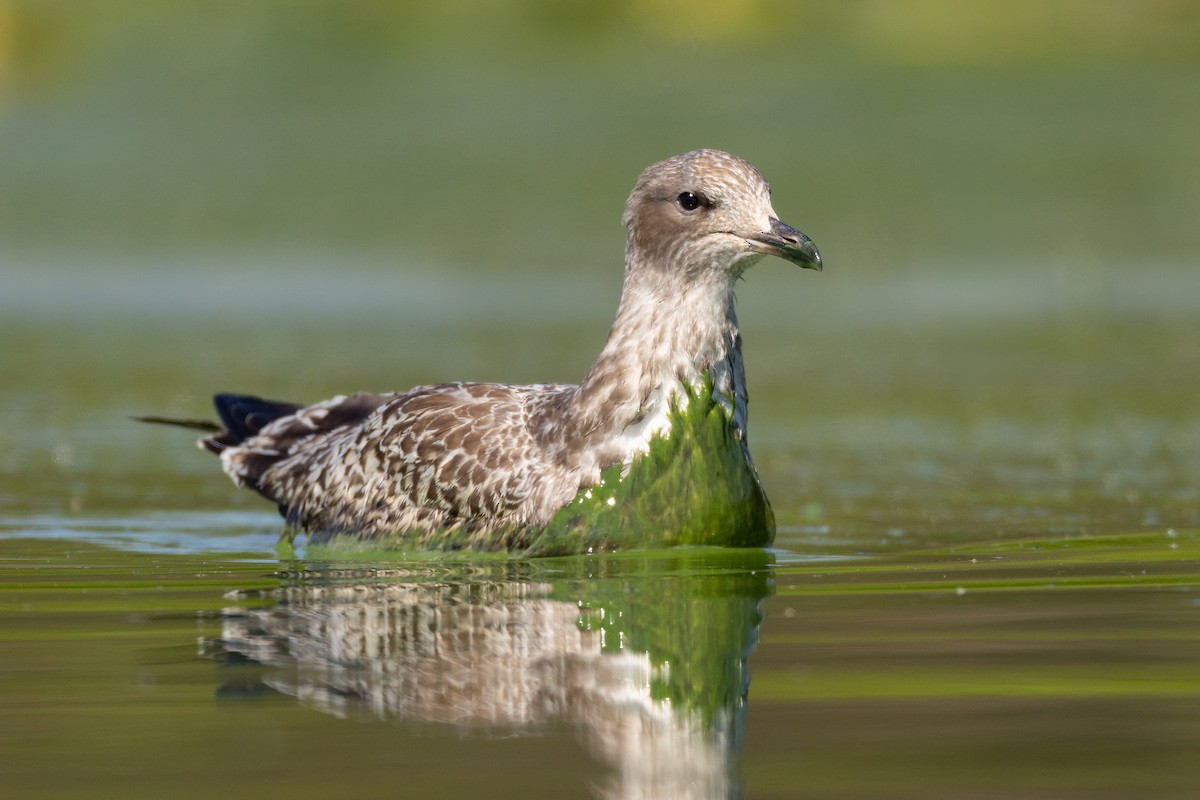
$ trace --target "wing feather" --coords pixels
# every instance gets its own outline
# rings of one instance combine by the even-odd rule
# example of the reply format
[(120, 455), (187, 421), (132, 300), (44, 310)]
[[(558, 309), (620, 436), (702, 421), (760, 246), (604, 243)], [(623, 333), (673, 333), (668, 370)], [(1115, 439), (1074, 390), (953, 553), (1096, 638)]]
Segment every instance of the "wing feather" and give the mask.
[(556, 477), (530, 426), (530, 406), (545, 402), (547, 396), (572, 391), (575, 387), (556, 385), (514, 387), (496, 384), (459, 383), (418, 387), (404, 394), (342, 397), (276, 420), (240, 447), (230, 449), (224, 457), (231, 475), (279, 503), (292, 523), (311, 531), (345, 531), (384, 533), (406, 528), (447, 526), (469, 521), (477, 525), (530, 522), (572, 497), (579, 484), (578, 476), (566, 474)]

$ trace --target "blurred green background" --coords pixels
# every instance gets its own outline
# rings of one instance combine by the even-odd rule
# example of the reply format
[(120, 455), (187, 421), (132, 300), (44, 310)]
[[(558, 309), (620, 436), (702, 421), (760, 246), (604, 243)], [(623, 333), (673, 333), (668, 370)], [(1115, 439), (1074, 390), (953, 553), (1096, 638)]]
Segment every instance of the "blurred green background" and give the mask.
[[(1200, 238), (1200, 7), (1189, 0), (1023, 0), (1019, 2), (692, 0), (438, 2), (0, 2), (0, 240), (10, 276), (5, 305), (56, 304), (70, 295), (94, 303), (146, 300), (212, 284), (174, 272), (246, 275), (261, 270), (326, 272), (349, 266), (383, 267), (394, 272), (452, 269), (505, 282), (545, 273), (565, 292), (576, 282), (614, 283), (621, 248), (620, 205), (641, 168), (657, 159), (701, 145), (730, 149), (757, 164), (773, 183), (779, 213), (819, 242), (834, 274), (821, 282), (900, 282), (915, 270), (935, 272), (951, 290), (976, 279), (989, 287), (1029, 277), (1080, 302), (1099, 301), (1130, 274), (1191, 273)], [(42, 284), (49, 266), (69, 270), (70, 280)], [(212, 288), (190, 302), (217, 300)]]

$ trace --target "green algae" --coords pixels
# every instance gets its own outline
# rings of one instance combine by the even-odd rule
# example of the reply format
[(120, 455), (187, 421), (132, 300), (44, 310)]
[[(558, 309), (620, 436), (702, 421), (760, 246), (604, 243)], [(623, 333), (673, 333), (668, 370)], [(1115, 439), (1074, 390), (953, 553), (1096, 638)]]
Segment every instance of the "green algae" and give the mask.
[(535, 538), (530, 549), (536, 552), (570, 552), (576, 542), (601, 550), (688, 545), (762, 547), (772, 543), (775, 527), (773, 513), (754, 468), (747, 458), (726, 411), (715, 396), (711, 380), (706, 380), (698, 390), (686, 389), (687, 403), (673, 403), (669, 412), (669, 435), (652, 438), (647, 453), (633, 460), (626, 473), (619, 463), (603, 471), (598, 487), (581, 491)]
[(770, 553), (757, 549), (704, 548), (647, 558), (640, 568), (634, 560), (613, 562), (619, 572), (605, 580), (591, 580), (579, 585), (587, 591), (564, 592), (564, 599), (582, 599), (580, 628), (605, 630), (602, 649), (606, 652), (628, 651), (645, 653), (651, 665), (650, 697), (711, 727), (735, 717), (742, 711), (751, 683), (746, 660), (756, 644), (763, 619), (762, 602), (773, 590)]
[[(769, 547), (775, 534), (774, 515), (755, 470), (708, 375), (699, 387), (686, 387), (670, 406), (667, 433), (653, 437), (646, 453), (634, 458), (627, 468), (620, 463), (603, 470), (598, 486), (583, 489), (545, 525), (478, 528), (465, 524), (434, 531), (399, 531), (389, 536), (365, 540), (353, 534), (312, 535), (305, 553), (317, 558), (360, 553), (398, 552), (408, 556), (414, 552), (499, 551), (541, 556), (682, 546)], [(284, 533), (285, 550), (296, 532)]]

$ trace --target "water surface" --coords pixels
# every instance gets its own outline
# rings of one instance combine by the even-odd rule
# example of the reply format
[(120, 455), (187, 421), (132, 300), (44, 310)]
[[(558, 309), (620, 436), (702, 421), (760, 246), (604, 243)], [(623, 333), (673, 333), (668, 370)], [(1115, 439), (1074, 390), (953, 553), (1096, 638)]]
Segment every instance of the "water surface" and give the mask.
[[(604, 330), (601, 322), (406, 322), (380, 316), (231, 319), (196, 313), (153, 319), (87, 315), (6, 321), (4, 483), (0, 498), (0, 712), (5, 720), (0, 768), (21, 796), (202, 796), (264, 792), (464, 796), (921, 797), (1193, 797), (1200, 780), (1193, 755), (1200, 740), (1200, 524), (1197, 497), (1196, 357), (1190, 317), (1075, 314), (1047, 321), (1012, 312), (967, 321), (936, 313), (915, 329), (837, 328), (838, 303), (800, 323), (780, 321), (766, 296), (746, 292), (742, 304), (767, 319), (746, 325), (752, 400), (752, 446), (782, 527), (772, 552), (689, 551), (539, 560), (320, 562), (277, 555), (278, 518), (258, 499), (232, 487), (186, 433), (133, 424), (127, 416), (148, 411), (205, 415), (204, 389), (241, 388), (294, 399), (455, 377), (572, 380)], [(414, 346), (432, 327), (443, 340), (436, 360)], [(361, 344), (374, 334), (400, 343), (386, 352)]]

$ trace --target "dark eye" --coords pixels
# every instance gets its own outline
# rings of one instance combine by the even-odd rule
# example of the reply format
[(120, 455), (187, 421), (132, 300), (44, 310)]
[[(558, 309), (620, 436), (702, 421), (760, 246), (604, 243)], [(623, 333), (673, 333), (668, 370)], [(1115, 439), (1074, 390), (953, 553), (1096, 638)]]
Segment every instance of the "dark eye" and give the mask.
[(692, 192), (685, 191), (679, 194), (676, 199), (681, 209), (688, 212), (693, 211), (701, 206), (707, 204), (703, 196)]

